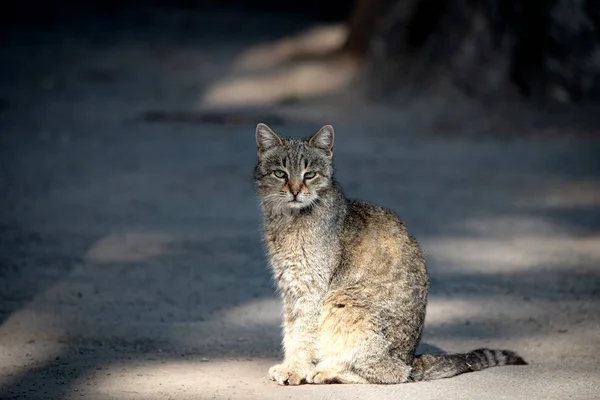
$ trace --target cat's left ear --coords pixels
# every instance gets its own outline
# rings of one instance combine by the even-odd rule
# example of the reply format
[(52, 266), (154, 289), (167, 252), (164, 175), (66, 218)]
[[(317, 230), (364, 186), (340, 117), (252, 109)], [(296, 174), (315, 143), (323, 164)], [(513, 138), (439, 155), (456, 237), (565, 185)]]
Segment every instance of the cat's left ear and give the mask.
[(307, 141), (310, 146), (318, 148), (327, 152), (330, 157), (333, 155), (334, 135), (334, 128), (330, 125), (325, 125)]
[(259, 155), (267, 150), (275, 147), (284, 145), (284, 140), (279, 136), (270, 128), (264, 123), (259, 123), (256, 128), (256, 136), (257, 150)]

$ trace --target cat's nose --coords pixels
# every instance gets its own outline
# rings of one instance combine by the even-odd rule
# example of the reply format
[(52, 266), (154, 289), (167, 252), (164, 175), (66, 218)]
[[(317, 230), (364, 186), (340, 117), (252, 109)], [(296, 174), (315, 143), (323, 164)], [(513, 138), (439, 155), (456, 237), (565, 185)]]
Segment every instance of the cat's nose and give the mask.
[(295, 197), (300, 193), (300, 189), (298, 188), (293, 188), (292, 187), (291, 192), (294, 196)]

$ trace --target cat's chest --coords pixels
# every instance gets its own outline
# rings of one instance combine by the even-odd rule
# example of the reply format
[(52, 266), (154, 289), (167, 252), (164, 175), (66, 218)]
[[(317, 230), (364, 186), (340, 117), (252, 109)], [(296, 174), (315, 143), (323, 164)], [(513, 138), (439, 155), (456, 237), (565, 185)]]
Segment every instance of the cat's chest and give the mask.
[(276, 233), (268, 234), (266, 238), (269, 251), (270, 263), (279, 288), (284, 292), (309, 292), (323, 290), (328, 284), (333, 261), (331, 245), (322, 237), (311, 235), (301, 229), (280, 230)]

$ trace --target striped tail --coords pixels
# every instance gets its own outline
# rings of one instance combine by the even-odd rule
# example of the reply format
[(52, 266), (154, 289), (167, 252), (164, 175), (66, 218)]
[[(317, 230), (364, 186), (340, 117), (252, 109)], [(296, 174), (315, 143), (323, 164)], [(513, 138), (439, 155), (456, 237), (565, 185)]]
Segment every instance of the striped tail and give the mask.
[(527, 365), (526, 361), (516, 353), (508, 350), (494, 350), (485, 348), (481, 348), (462, 354), (436, 355), (423, 354), (425, 355), (417, 355), (414, 361), (411, 375), (412, 381), (417, 381), (432, 380), (446, 378), (469, 372), (482, 370), (489, 367), (509, 365)]

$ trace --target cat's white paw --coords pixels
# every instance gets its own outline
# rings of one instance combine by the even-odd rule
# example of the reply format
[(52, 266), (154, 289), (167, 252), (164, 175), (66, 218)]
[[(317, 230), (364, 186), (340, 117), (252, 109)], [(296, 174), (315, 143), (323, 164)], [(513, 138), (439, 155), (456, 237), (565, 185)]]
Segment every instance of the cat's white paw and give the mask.
[(337, 381), (336, 376), (337, 375), (324, 370), (315, 369), (308, 374), (306, 378), (306, 382), (313, 384), (321, 384), (334, 383)]
[(270, 379), (276, 381), (278, 384), (283, 386), (288, 385), (298, 385), (303, 384), (305, 380), (303, 376), (299, 373), (290, 368), (283, 364), (279, 364), (274, 366), (269, 369), (269, 373)]

